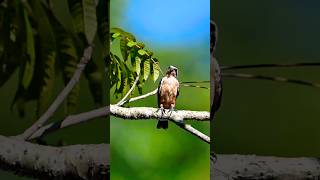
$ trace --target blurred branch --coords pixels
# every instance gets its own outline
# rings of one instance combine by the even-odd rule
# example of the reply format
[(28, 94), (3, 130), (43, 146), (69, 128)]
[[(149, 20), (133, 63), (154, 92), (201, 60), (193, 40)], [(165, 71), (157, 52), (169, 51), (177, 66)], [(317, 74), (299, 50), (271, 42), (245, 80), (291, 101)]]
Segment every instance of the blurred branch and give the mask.
[(96, 118), (103, 117), (107, 117), (105, 116), (109, 115), (109, 106), (104, 106), (106, 107), (99, 108), (91, 111), (80, 113), (75, 115), (71, 115), (67, 117), (62, 121), (51, 123), (45, 126), (44, 126), (39, 129), (34, 133), (27, 139), (30, 140), (35, 139), (45, 135), (51, 132), (53, 132), (60, 129), (72, 126), (92, 120)]
[(121, 106), (125, 103), (125, 101), (130, 94), (131, 94), (135, 87), (139, 79), (140, 75), (140, 73), (136, 78), (132, 86), (127, 93), (116, 105)]
[(41, 179), (108, 179), (110, 169), (109, 152), (109, 144), (85, 145), (74, 145), (62, 147), (55, 147), (38, 145), (8, 137), (0, 136), (0, 169), (14, 172), (21, 176), (35, 177)]
[(255, 180), (264, 179), (273, 179), (290, 180), (294, 179), (298, 180), (309, 179), (318, 179), (320, 175), (320, 162), (318, 158), (306, 157), (292, 158), (276, 157), (268, 156), (244, 155), (240, 155), (236, 154), (228, 155), (218, 154), (216, 164), (211, 160), (211, 171), (210, 175), (211, 179), (228, 180), (237, 179), (248, 180), (257, 179)]
[(83, 70), (91, 58), (92, 54), (92, 46), (87, 46), (84, 50), (83, 56), (80, 61), (80, 62), (77, 66), (77, 68), (73, 76), (69, 82), (66, 86), (61, 92), (50, 106), (46, 112), (30, 127), (21, 135), (18, 136), (18, 138), (26, 140), (27, 139), (35, 132), (43, 126), (49, 119), (68, 95), (73, 88), (77, 83), (79, 80)]
[(255, 68), (253, 69), (262, 68), (278, 68), (285, 67), (283, 68), (292, 67), (309, 67), (320, 66), (320, 63), (318, 62), (304, 62), (300, 63), (284, 64), (259, 64), (243, 65), (227, 66), (223, 66), (222, 65), (221, 70), (229, 70), (240, 69), (244, 69)]
[(276, 76), (275, 77), (271, 76), (257, 75), (252, 74), (238, 73), (222, 73), (222, 76), (225, 77), (235, 78), (250, 79), (266, 80), (280, 82), (296, 84), (301, 85), (309, 86), (317, 88), (320, 88), (320, 84), (318, 83), (301, 80), (293, 79), (289, 79), (284, 77)]

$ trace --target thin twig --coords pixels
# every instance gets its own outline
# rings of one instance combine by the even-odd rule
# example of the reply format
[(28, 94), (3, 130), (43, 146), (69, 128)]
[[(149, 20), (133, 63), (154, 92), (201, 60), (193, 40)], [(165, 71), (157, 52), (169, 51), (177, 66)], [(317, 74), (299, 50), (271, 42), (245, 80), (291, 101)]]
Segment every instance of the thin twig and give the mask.
[(285, 67), (304, 67), (320, 66), (320, 63), (314, 62), (308, 62), (304, 63), (300, 63), (284, 64), (261, 64), (243, 65), (227, 66), (223, 66), (222, 65), (221, 70), (230, 70), (239, 69), (258, 68), (275, 68), (280, 67), (278, 68)]
[(320, 84), (318, 83), (311, 82), (300, 80), (294, 79), (290, 79), (283, 77), (276, 77), (260, 75), (247, 74), (241, 73), (222, 73), (222, 76), (225, 77), (235, 78), (252, 79), (267, 80), (281, 82), (296, 84), (301, 85), (309, 86), (313, 87), (320, 88)]
[(184, 84), (195, 83), (210, 83), (210, 80), (206, 80), (202, 81), (188, 81), (180, 82), (180, 84)]
[(77, 83), (79, 80), (83, 70), (91, 58), (92, 54), (92, 46), (89, 46), (84, 49), (83, 57), (82, 57), (72, 78), (66, 86), (60, 93), (54, 101), (43, 115), (30, 127), (21, 135), (18, 136), (19, 139), (27, 139), (35, 132), (43, 126), (49, 119), (68, 95), (73, 88)]
[(126, 104), (127, 103), (128, 103), (142, 99), (146, 98), (153, 95), (157, 94), (158, 88), (156, 88), (156, 89), (150, 92), (143, 95), (128, 99), (125, 101), (124, 101), (122, 105)]
[(131, 94), (135, 87), (139, 79), (140, 75), (141, 74), (137, 75), (137, 76), (132, 86), (127, 93), (116, 105), (121, 106), (125, 103), (125, 101), (130, 94)]
[(110, 114), (109, 107), (110, 106), (104, 106), (106, 107), (99, 108), (91, 111), (85, 112), (79, 114), (73, 115), (71, 115), (67, 117), (62, 121), (51, 123), (42, 127), (39, 129), (34, 133), (27, 139), (30, 140), (35, 139), (43, 136), (47, 134), (63, 128), (65, 128), (76, 125), (82, 123), (87, 122), (90, 120), (101, 117), (105, 117)]

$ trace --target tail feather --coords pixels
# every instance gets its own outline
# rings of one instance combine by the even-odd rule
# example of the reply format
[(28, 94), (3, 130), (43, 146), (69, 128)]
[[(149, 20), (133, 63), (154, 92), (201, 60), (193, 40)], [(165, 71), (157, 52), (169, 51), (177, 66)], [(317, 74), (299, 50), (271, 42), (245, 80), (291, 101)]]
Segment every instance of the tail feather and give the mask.
[(157, 129), (167, 129), (168, 127), (168, 121), (166, 120), (167, 121), (161, 120), (159, 120), (157, 124)]

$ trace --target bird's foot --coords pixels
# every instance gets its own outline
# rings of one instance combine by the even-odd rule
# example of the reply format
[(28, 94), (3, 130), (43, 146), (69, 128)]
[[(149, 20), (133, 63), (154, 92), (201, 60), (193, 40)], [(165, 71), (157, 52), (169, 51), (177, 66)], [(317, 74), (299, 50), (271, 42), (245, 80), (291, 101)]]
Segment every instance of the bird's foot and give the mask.
[(169, 114), (170, 112), (169, 117), (171, 117), (173, 111), (176, 111), (172, 106), (168, 111)]
[(165, 110), (162, 106), (156, 111), (157, 114), (160, 110), (161, 114), (160, 119), (163, 118), (163, 117)]

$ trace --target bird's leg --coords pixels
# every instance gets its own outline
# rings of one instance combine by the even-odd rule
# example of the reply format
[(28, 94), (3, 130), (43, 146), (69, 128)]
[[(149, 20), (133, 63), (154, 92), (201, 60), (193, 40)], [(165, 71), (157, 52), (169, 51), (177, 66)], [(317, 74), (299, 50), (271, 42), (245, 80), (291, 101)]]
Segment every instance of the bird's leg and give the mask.
[(164, 114), (164, 111), (163, 104), (160, 104), (160, 108), (159, 107), (158, 112), (160, 109), (161, 112), (161, 118), (160, 118), (161, 120)]
[[(171, 104), (169, 111), (168, 109), (169, 114), (170, 112), (169, 117), (171, 116), (173, 111), (177, 111), (175, 109), (175, 105), (173, 104)], [(183, 125), (183, 120), (178, 120), (175, 122), (182, 123)]]
[(174, 112), (174, 104), (171, 104), (170, 107), (171, 108), (167, 111), (170, 113), (169, 116), (170, 117), (172, 113), (173, 110)]

